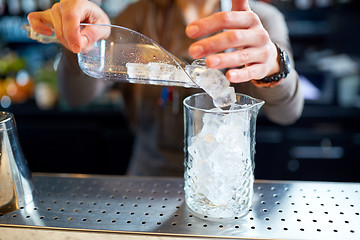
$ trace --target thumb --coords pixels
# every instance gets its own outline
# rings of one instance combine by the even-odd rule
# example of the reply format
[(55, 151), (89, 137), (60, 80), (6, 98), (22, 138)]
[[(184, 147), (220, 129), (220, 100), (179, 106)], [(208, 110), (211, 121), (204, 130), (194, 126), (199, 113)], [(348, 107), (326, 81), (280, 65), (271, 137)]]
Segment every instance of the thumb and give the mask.
[(111, 25), (93, 24), (86, 24), (82, 29), (80, 33), (81, 37), (80, 36), (81, 48), (81, 52), (85, 53), (89, 51), (93, 48), (93, 44), (97, 41), (101, 39), (106, 39), (111, 35), (111, 31), (112, 29)]
[(246, 11), (251, 10), (248, 3), (248, 0), (232, 0), (232, 11)]

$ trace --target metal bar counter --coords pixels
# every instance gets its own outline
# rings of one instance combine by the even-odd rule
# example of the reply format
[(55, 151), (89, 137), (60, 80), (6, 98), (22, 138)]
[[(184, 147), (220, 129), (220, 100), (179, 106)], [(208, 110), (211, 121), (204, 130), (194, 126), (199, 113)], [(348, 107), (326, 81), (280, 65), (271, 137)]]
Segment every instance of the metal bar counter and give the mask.
[(37, 230), (41, 232), (58, 231), (65, 231), (75, 235), (79, 232), (94, 234), (110, 234), (124, 237), (118, 239), (148, 238), (146, 239), (179, 238), (200, 238), (265, 239), (360, 239), (360, 183), (343, 183), (299, 181), (269, 181), (259, 180), (255, 181), (253, 205), (248, 215), (242, 219), (235, 219), (231, 222), (213, 222), (199, 219), (191, 214), (184, 201), (183, 178), (149, 178), (114, 176), (43, 174), (34, 174), (32, 181), (36, 190), (33, 197), (34, 202), (13, 212), (0, 215), (0, 237), (9, 235), (11, 231)]

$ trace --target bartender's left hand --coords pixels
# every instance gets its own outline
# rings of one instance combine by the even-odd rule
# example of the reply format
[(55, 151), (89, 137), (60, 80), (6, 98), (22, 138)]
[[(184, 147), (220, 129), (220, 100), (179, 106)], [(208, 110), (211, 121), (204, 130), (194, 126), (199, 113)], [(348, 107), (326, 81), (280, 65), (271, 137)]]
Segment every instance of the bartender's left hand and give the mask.
[(44, 11), (33, 12), (28, 14), (28, 19), (31, 26), (37, 33), (43, 34), (49, 36), (54, 32), (59, 42), (64, 46), (75, 53), (85, 50), (98, 40), (109, 36), (110, 32), (110, 28), (105, 28), (90, 26), (86, 26), (80, 32), (80, 23), (110, 24), (110, 20), (106, 13), (97, 5), (87, 0), (60, 0), (59, 2), (54, 4), (51, 8)]
[[(255, 79), (260, 79), (273, 74), (279, 71), (280, 67), (277, 60), (277, 50), (268, 33), (263, 26), (259, 18), (250, 8), (247, 0), (232, 0), (232, 11), (226, 12), (219, 12), (204, 18), (195, 21), (189, 24), (186, 29), (186, 34), (191, 38), (197, 38), (223, 30), (227, 30), (210, 37), (205, 38), (196, 42), (190, 46), (189, 51), (190, 56), (195, 59), (206, 57), (206, 63), (208, 67), (220, 69), (244, 66), (242, 69), (232, 69), (226, 72), (226, 76), (230, 82), (236, 83), (249, 81)], [(236, 51), (225, 53), (223, 51), (232, 48), (236, 48)]]

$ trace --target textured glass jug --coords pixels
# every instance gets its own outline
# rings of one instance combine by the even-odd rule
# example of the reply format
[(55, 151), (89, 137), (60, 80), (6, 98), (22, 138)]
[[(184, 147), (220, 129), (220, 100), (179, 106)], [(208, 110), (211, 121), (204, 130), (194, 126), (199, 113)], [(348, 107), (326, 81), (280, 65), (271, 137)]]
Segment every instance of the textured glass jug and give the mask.
[(185, 182), (184, 187), (186, 204), (191, 209), (195, 216), (209, 220), (218, 220), (225, 221), (237, 219), (244, 216), (248, 213), (251, 206), (253, 191), (254, 174), (255, 132), (257, 115), (259, 110), (264, 103), (264, 101), (240, 94), (236, 94), (237, 102), (227, 110), (214, 107), (211, 97), (204, 93), (200, 93), (187, 97), (184, 102), (185, 146), (184, 150), (185, 154)]

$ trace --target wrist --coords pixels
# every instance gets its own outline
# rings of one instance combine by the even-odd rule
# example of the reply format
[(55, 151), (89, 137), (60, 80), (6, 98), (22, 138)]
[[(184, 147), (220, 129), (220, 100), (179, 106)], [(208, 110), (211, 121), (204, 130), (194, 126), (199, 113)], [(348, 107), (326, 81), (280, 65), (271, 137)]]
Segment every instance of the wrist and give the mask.
[(279, 52), (276, 44), (272, 44), (272, 50), (274, 54), (273, 54), (274, 56), (272, 62), (272, 66), (266, 77), (269, 76), (273, 75), (279, 72), (280, 70), (279, 56)]
[[(263, 87), (272, 87), (280, 83), (280, 81), (284, 79), (289, 73), (291, 68), (290, 63), (290, 61), (286, 51), (281, 49), (278, 45), (275, 44), (276, 49), (278, 54), (277, 58), (278, 70), (274, 73), (262, 79), (252, 81), (256, 86)], [(277, 67), (273, 68), (276, 69), (276, 68)]]

